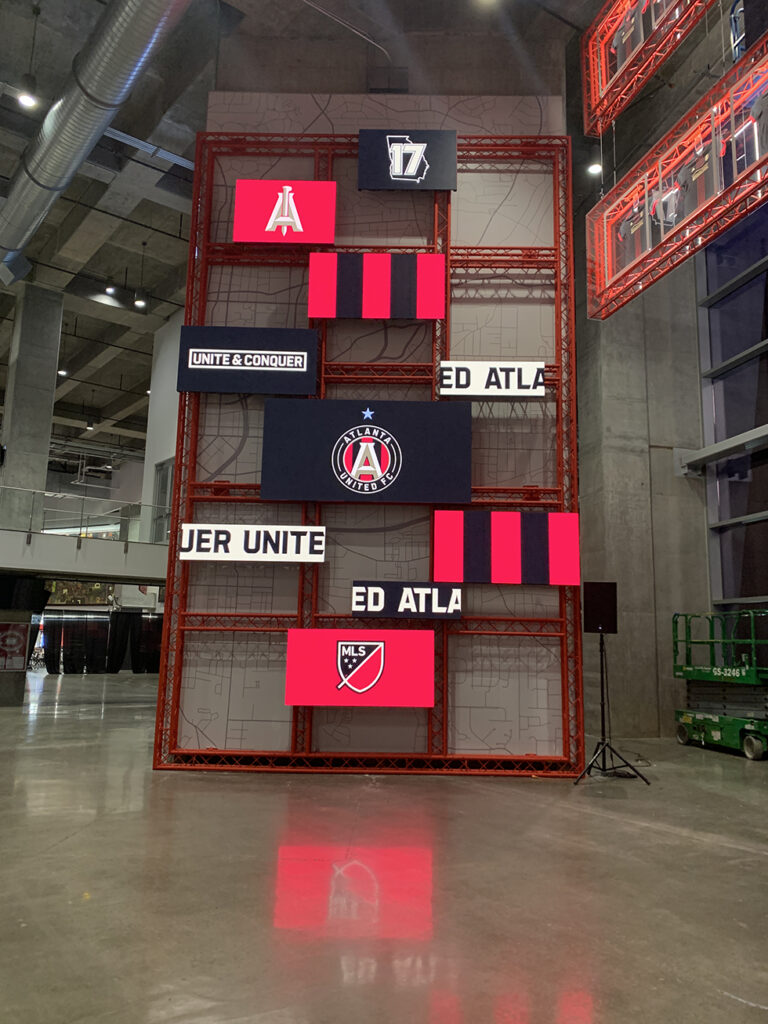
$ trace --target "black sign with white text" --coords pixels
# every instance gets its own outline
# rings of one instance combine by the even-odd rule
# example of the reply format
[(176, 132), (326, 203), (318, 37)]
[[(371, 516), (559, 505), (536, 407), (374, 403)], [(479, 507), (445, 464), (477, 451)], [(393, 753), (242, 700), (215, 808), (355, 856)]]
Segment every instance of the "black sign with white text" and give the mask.
[(358, 190), (457, 190), (457, 138), (455, 130), (393, 130), (361, 129), (359, 133), (358, 168)]
[(352, 586), (352, 617), (438, 618), (459, 619), (462, 613), (462, 593), (460, 587), (445, 584), (355, 581)]
[(316, 331), (307, 329), (183, 326), (181, 332), (177, 390), (195, 392), (306, 395), (316, 395), (318, 335)]
[(322, 400), (267, 399), (265, 407), (261, 497), (271, 500), (387, 502), (400, 503), (463, 503), (471, 500), (471, 404), (466, 402), (431, 402)]

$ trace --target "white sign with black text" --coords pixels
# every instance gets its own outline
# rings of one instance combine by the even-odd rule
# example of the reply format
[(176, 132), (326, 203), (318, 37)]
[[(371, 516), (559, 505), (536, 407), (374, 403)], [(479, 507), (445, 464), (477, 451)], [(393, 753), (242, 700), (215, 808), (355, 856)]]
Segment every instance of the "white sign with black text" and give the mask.
[(476, 361), (452, 361), (441, 362), (439, 373), (439, 395), (444, 396), (499, 398), (539, 398), (545, 396), (544, 370), (546, 363), (537, 361), (502, 361), (498, 362)]
[(279, 526), (255, 524), (245, 525), (184, 523), (181, 527), (181, 539), (178, 556), (182, 560), (218, 561), (253, 561), (283, 563), (312, 562), (322, 562), (325, 558), (326, 527), (320, 526)]

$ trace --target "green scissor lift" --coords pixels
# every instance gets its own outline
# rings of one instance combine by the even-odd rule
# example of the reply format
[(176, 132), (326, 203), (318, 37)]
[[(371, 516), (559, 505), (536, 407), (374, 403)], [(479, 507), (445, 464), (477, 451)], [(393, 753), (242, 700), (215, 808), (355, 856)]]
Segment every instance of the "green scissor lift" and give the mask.
[(687, 708), (675, 712), (678, 741), (683, 744), (695, 742), (742, 750), (748, 759), (762, 760), (768, 750), (768, 608), (709, 614), (674, 614), (673, 619), (673, 657), (675, 677), (686, 679)]

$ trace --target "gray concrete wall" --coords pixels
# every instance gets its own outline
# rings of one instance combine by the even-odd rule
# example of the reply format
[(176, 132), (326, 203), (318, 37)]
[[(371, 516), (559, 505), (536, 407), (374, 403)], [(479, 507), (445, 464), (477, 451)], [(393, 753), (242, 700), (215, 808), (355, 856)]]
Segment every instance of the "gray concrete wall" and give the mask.
[[(705, 609), (709, 606), (704, 483), (674, 476), (672, 447), (697, 448), (701, 443), (700, 386), (694, 272), (692, 262), (686, 263), (606, 321), (598, 324), (579, 317), (578, 366), (583, 575), (586, 580), (614, 580), (618, 583), (619, 634), (606, 638), (614, 734), (620, 736), (670, 734), (673, 730), (672, 711), (683, 694), (671, 675), (671, 618), (674, 611)], [(599, 711), (597, 637), (585, 637), (585, 680), (588, 730), (596, 731)]]

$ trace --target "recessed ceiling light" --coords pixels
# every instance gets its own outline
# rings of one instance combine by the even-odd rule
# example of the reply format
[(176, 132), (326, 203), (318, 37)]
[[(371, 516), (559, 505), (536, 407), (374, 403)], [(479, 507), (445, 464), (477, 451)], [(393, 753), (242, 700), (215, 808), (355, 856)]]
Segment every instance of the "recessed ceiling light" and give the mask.
[(31, 109), (36, 107), (39, 103), (39, 98), (37, 94), (36, 78), (31, 74), (23, 74), (21, 81), (21, 87), (17, 94), (17, 101), (19, 105), (26, 109)]

